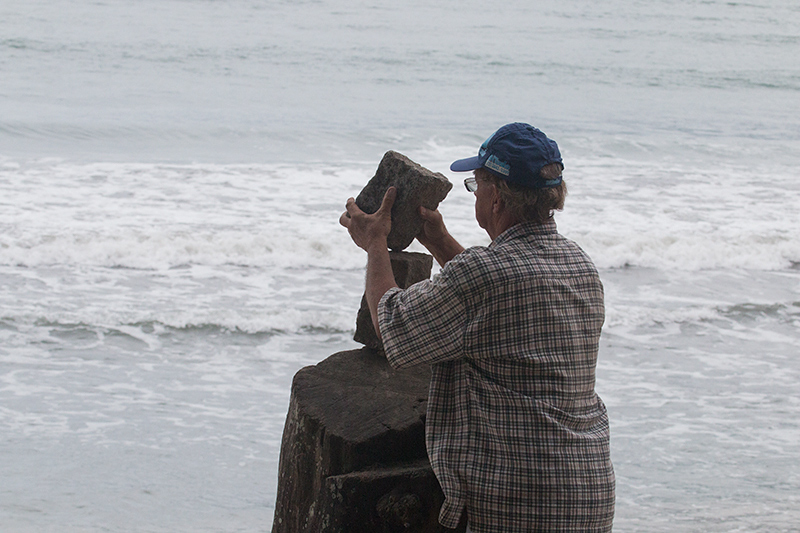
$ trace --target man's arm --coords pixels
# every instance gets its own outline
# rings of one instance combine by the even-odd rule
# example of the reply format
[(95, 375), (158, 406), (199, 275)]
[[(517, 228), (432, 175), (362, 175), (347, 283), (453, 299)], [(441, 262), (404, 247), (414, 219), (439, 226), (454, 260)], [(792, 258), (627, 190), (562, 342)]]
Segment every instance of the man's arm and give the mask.
[(464, 251), (464, 248), (450, 235), (445, 226), (441, 215), (438, 210), (432, 211), (420, 206), (419, 213), (424, 221), (422, 230), (416, 239), (427, 248), (442, 267), (454, 257)]
[(375, 332), (380, 340), (381, 336), (378, 319), (378, 305), (382, 296), (390, 289), (397, 286), (393, 273), (387, 243), (387, 238), (391, 228), (391, 210), (396, 197), (396, 191), (395, 187), (390, 187), (384, 196), (381, 206), (372, 216), (365, 213), (356, 205), (354, 198), (348, 198), (346, 205), (347, 211), (340, 216), (340, 224), (347, 228), (354, 242), (368, 253), (365, 295), (372, 319)]
[(378, 339), (382, 340), (379, 324), (378, 306), (381, 299), (388, 290), (394, 287), (398, 287), (395, 281), (391, 265), (390, 257), (385, 240), (382, 247), (376, 246), (374, 250), (367, 250), (368, 254), (365, 295), (372, 320), (374, 329)]

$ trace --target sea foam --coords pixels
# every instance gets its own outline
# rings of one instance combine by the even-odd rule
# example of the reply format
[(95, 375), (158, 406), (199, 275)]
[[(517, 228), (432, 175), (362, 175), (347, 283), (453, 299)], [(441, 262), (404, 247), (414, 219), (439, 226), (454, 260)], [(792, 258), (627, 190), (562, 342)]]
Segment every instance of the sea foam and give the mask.
[[(159, 270), (190, 264), (218, 265), (230, 264), (283, 268), (312, 267), (342, 269), (362, 268), (364, 257), (337, 223), (347, 197), (355, 195), (374, 172), (373, 164), (364, 163), (347, 167), (255, 165), (70, 164), (61, 162), (42, 162), (26, 166), (5, 165), (0, 170), (0, 187), (7, 205), (0, 217), (0, 264), (33, 266), (56, 264), (91, 265)], [(771, 174), (769, 183), (761, 182), (744, 167), (701, 169), (659, 162), (646, 164), (622, 160), (604, 161), (576, 160), (565, 175), (570, 191), (564, 212), (555, 215), (561, 231), (584, 247), (601, 269), (634, 266), (684, 270), (727, 268), (779, 270), (800, 262), (800, 217), (795, 216), (800, 194), (789, 172)], [(472, 196), (457, 187), (440, 207), (453, 234), (466, 245), (489, 244), (474, 220)], [(432, 161), (433, 168), (445, 168), (445, 161)], [(462, 175), (447, 173), (453, 181), (460, 182)]]

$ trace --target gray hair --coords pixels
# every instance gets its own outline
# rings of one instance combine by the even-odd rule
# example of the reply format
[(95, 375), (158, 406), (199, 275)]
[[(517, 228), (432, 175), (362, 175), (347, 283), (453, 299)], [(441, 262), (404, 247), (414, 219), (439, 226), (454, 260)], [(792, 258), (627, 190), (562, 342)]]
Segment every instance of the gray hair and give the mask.
[[(547, 222), (553, 217), (554, 211), (563, 209), (567, 191), (566, 184), (562, 181), (557, 187), (538, 189), (524, 187), (510, 183), (500, 178), (483, 168), (479, 168), (475, 172), (476, 178), (494, 185), (498, 192), (507, 210), (520, 222), (533, 221), (541, 224)], [(540, 175), (545, 180), (555, 179), (560, 176), (563, 168), (560, 163), (553, 163), (542, 168)]]

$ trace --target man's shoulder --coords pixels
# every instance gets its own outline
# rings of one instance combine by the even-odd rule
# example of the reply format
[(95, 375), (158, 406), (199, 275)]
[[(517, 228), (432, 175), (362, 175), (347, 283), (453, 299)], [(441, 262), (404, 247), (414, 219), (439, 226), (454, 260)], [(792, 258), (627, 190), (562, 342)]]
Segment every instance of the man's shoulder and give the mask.
[(465, 249), (449, 261), (442, 269), (442, 274), (449, 275), (457, 275), (457, 277), (462, 277), (467, 276), (473, 273), (477, 274), (484, 270), (486, 265), (492, 261), (493, 252), (486, 246), (473, 246)]
[(488, 277), (496, 280), (519, 274), (549, 276), (553, 274), (580, 273), (596, 270), (591, 259), (577, 243), (557, 232), (554, 224), (538, 225), (523, 223), (509, 229), (487, 246), (475, 246), (467, 248), (445, 265), (441, 272), (456, 279), (466, 279), (474, 277)]
[(525, 224), (518, 227), (512, 232), (495, 241), (484, 256), (485, 260), (505, 271), (498, 276), (503, 279), (514, 278), (561, 279), (577, 276), (597, 276), (597, 270), (592, 260), (576, 242), (562, 235), (555, 230), (555, 225), (536, 225)]
[[(504, 233), (502, 242), (497, 241), (491, 245), (501, 249), (514, 250), (510, 253), (522, 253), (531, 252), (541, 260), (555, 260), (570, 257), (570, 262), (579, 257), (591, 263), (590, 258), (578, 243), (558, 232), (554, 222), (551, 221), (547, 224), (522, 223), (516, 226), (505, 235)], [(538, 253), (546, 250), (549, 253)]]

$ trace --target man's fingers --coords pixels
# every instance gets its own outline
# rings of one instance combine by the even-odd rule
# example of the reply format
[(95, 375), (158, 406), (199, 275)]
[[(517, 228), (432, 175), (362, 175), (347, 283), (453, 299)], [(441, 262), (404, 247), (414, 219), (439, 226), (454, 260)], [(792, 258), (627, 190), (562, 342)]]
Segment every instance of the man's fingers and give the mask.
[(397, 191), (395, 187), (390, 187), (386, 192), (383, 198), (382, 203), (378, 211), (378, 213), (382, 214), (391, 211), (393, 205), (396, 198)]
[(341, 215), (339, 219), (339, 223), (343, 226), (349, 229), (351, 221), (352, 214), (356, 214), (361, 212), (361, 211), (355, 202), (355, 198), (351, 197), (346, 201), (346, 211)]
[(363, 214), (363, 212), (356, 203), (354, 198), (352, 197), (347, 200), (346, 205), (346, 212), (349, 217), (359, 214)]
[[(339, 223), (350, 230), (354, 217), (367, 216), (356, 203), (355, 199), (351, 197), (346, 201), (346, 211), (339, 217)], [(390, 213), (395, 200), (397, 191), (395, 187), (390, 187), (386, 192), (379, 210), (371, 216), (383, 216), (387, 213)]]
[(419, 212), (421, 218), (425, 221), (430, 223), (435, 224), (441, 223), (442, 218), (440, 213), (436, 210), (431, 210), (424, 207), (420, 205)]

